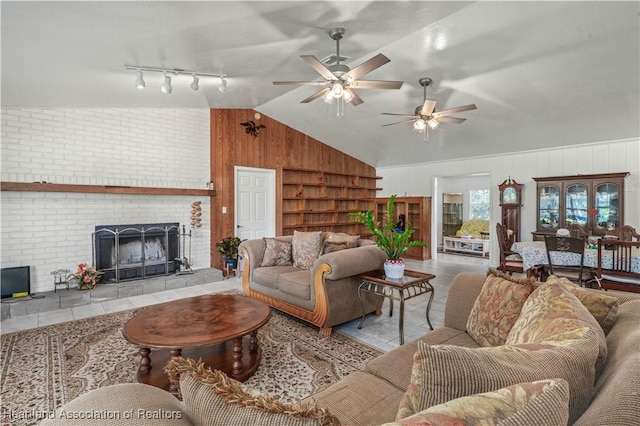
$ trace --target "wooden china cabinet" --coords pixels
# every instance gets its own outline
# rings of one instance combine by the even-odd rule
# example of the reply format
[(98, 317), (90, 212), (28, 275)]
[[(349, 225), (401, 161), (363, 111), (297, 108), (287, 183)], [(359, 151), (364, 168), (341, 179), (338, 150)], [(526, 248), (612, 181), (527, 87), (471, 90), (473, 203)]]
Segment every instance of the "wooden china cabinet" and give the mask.
[(625, 178), (630, 172), (615, 173), (532, 178), (537, 184), (537, 216), (536, 231), (532, 233), (535, 239), (543, 239), (545, 234), (549, 235), (554, 234), (559, 228), (566, 228), (570, 225), (577, 224), (587, 233), (591, 235), (604, 235), (609, 231), (616, 230), (624, 224), (624, 186)]
[[(429, 245), (431, 244), (431, 197), (396, 197), (394, 204), (394, 213), (397, 217), (389, 219), (395, 223), (398, 221), (400, 215), (404, 215), (405, 221), (410, 223), (415, 231), (411, 239), (422, 241)], [(425, 260), (431, 259), (431, 252), (430, 247), (411, 247), (402, 257), (414, 259)], [(381, 222), (386, 222), (387, 218), (385, 217), (389, 198), (376, 198), (376, 219)]]

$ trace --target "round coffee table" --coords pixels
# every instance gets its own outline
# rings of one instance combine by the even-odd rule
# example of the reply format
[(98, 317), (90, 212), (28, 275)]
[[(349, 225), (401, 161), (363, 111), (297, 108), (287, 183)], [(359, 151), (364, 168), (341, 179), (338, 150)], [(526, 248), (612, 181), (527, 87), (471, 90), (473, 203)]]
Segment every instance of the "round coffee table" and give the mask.
[(271, 314), (270, 308), (261, 301), (240, 295), (210, 294), (149, 306), (129, 320), (124, 328), (123, 333), (126, 340), (140, 346), (139, 352), (141, 357), (137, 374), (138, 382), (152, 385), (176, 394), (177, 390), (170, 383), (163, 369), (170, 357), (181, 356), (198, 360), (200, 357), (207, 366), (225, 372), (228, 376), (240, 381), (246, 381), (258, 367), (261, 355), (257, 337), (257, 330), (269, 321)]

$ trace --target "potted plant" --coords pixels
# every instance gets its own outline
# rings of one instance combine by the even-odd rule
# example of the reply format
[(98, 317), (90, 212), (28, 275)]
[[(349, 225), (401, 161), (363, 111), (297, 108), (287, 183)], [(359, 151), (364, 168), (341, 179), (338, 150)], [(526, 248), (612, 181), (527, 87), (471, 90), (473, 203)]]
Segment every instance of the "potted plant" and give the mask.
[(426, 248), (427, 244), (421, 241), (411, 239), (414, 232), (411, 222), (405, 220), (404, 229), (393, 223), (394, 213), (394, 203), (396, 196), (395, 194), (389, 198), (383, 223), (378, 222), (371, 211), (347, 213), (354, 218), (354, 222), (363, 224), (376, 239), (375, 244), (385, 252), (388, 257), (384, 264), (385, 274), (387, 278), (397, 279), (403, 277), (405, 265), (401, 257), (411, 247), (418, 246)]
[(224, 259), (225, 263), (229, 266), (230, 269), (237, 269), (238, 249), (241, 242), (240, 238), (236, 237), (227, 237), (221, 241), (216, 244), (217, 251), (221, 254)]

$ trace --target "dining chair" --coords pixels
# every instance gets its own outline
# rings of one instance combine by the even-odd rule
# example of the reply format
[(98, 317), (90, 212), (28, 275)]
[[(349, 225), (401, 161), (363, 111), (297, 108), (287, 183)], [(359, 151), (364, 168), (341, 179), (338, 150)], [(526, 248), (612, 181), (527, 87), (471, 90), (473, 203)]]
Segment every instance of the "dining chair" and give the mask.
[[(586, 242), (585, 238), (562, 237), (545, 235), (545, 244), (547, 253), (549, 274), (567, 278), (578, 285), (583, 285), (592, 278), (592, 274), (583, 267)], [(575, 255), (568, 257), (567, 253)], [(554, 257), (553, 253), (560, 254)]]
[(570, 234), (571, 237), (575, 238), (588, 237), (589, 233), (585, 231), (584, 230), (581, 225), (575, 224), (571, 224), (566, 228), (569, 230)]
[(619, 241), (640, 241), (640, 234), (638, 234), (634, 227), (628, 225), (624, 225), (615, 231), (611, 232), (612, 235), (617, 236)]
[(524, 273), (523, 260), (519, 254), (511, 250), (511, 248), (513, 241), (506, 227), (499, 223), (496, 223), (496, 228), (500, 253), (500, 265), (497, 269), (510, 275), (514, 272), (520, 273)]
[[(640, 270), (633, 271), (634, 260), (640, 263), (640, 241), (598, 240), (597, 266), (595, 279), (600, 287), (606, 290), (611, 289), (640, 293)], [(611, 262), (604, 262), (605, 258), (610, 254), (611, 258)]]

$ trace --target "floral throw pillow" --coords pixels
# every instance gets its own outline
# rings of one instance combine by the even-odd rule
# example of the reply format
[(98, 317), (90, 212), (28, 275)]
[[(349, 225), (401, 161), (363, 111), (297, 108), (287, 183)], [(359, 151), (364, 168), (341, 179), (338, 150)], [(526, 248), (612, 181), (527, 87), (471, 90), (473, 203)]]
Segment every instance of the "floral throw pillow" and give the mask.
[(462, 397), (434, 406), (405, 418), (388, 423), (382, 426), (413, 426), (418, 425), (425, 426), (498, 424), (506, 426), (527, 425), (550, 426), (563, 425), (567, 424), (569, 415), (569, 385), (564, 379), (549, 379), (539, 381), (520, 383), (489, 392)]
[(605, 334), (608, 334), (616, 320), (619, 307), (619, 301), (617, 297), (608, 295), (601, 291), (597, 290), (590, 290), (580, 287), (565, 277), (558, 277), (554, 275), (550, 275), (545, 283), (555, 283), (559, 282), (565, 285), (568, 290), (580, 300), (580, 301), (594, 317), (602, 328)]
[(292, 249), (293, 265), (294, 267), (306, 270), (311, 270), (319, 256), (322, 246), (322, 232), (304, 232), (294, 231), (294, 235), (292, 241)]
[(292, 243), (272, 238), (263, 238), (265, 244), (265, 248), (262, 261), (260, 265), (261, 267), (276, 266), (286, 266), (292, 264)]
[(470, 313), (467, 324), (467, 333), (482, 347), (503, 345), (511, 329), (515, 323), (525, 302), (534, 289), (533, 283), (535, 279), (531, 278), (523, 279), (516, 279), (505, 274), (501, 274), (492, 270), (488, 272), (487, 277)]

